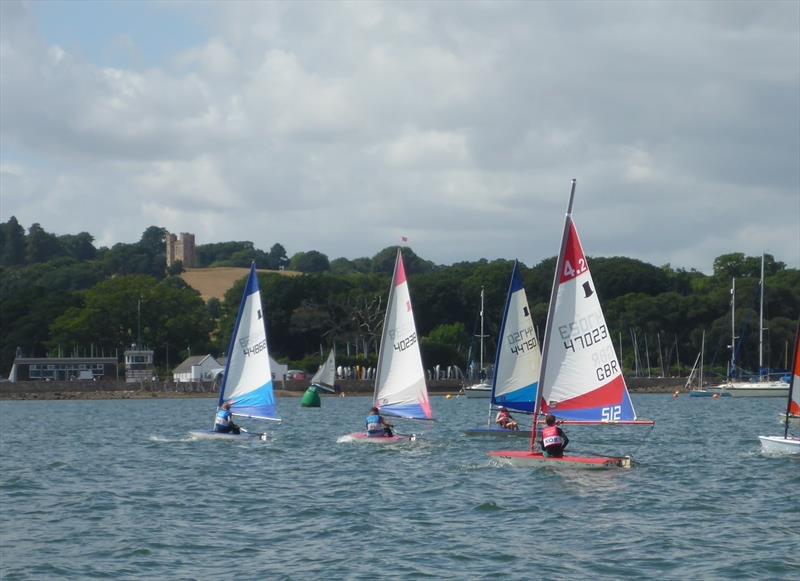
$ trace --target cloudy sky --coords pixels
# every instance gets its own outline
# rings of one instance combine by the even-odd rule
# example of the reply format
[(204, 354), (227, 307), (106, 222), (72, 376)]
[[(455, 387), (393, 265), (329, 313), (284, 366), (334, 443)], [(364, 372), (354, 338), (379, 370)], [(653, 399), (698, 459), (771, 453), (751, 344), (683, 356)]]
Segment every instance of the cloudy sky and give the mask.
[(793, 267), (800, 267), (800, 1), (716, 2), (190, 2), (74, 2), (2, 0), (0, 10), (0, 219), (15, 215), (25, 228), (36, 222), (55, 234), (91, 232), (99, 245), (136, 241), (150, 224), (195, 233), (198, 244), (247, 239), (266, 251), (277, 241), (290, 253), (317, 249), (332, 258), (370, 256), (405, 237), (416, 253), (439, 264), (482, 258), (518, 258), (530, 266), (557, 253), (571, 177), (578, 179), (574, 218), (589, 256), (630, 256), (655, 264), (711, 271), (714, 257), (728, 252), (769, 253)]

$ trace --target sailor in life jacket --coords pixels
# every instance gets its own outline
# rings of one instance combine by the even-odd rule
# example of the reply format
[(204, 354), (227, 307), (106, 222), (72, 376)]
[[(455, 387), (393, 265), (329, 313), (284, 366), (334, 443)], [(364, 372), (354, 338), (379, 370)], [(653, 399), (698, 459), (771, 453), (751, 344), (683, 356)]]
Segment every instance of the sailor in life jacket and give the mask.
[(548, 414), (545, 419), (546, 426), (543, 429), (540, 443), (545, 455), (549, 457), (562, 457), (569, 440), (565, 433), (560, 427), (556, 426), (556, 418), (552, 415)]
[(386, 422), (380, 414), (377, 407), (372, 407), (366, 419), (366, 427), (368, 436), (372, 437), (389, 436), (393, 436), (392, 425)]
[(236, 434), (240, 433), (239, 427), (232, 421), (231, 404), (227, 402), (223, 404), (222, 408), (218, 410), (216, 415), (214, 429), (216, 432), (227, 433), (234, 433)]
[(501, 407), (499, 411), (496, 416), (496, 424), (505, 429), (514, 430), (519, 430), (518, 424), (513, 418), (510, 413), (506, 407)]

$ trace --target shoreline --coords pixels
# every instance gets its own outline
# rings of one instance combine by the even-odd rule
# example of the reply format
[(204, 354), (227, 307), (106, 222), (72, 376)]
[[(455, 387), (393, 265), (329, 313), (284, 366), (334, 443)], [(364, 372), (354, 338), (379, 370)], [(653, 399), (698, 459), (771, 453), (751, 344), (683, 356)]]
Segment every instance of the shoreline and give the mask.
[[(212, 399), (218, 397), (217, 392), (188, 392), (166, 391), (124, 390), (69, 391), (65, 390), (55, 391), (29, 392), (23, 391), (12, 393), (0, 392), (0, 401), (47, 401), (70, 400), (108, 400), (131, 399), (175, 399), (198, 398)], [(331, 398), (372, 396), (372, 388), (368, 390), (352, 390), (334, 394), (319, 394), (323, 398)], [(659, 388), (629, 389), (630, 394), (674, 394), (676, 388), (658, 387)], [(466, 397), (460, 393), (460, 389), (437, 389), (430, 392), (430, 397)], [(276, 399), (301, 398), (305, 391), (287, 390), (275, 390)], [(686, 393), (682, 389), (677, 388), (682, 393)]]

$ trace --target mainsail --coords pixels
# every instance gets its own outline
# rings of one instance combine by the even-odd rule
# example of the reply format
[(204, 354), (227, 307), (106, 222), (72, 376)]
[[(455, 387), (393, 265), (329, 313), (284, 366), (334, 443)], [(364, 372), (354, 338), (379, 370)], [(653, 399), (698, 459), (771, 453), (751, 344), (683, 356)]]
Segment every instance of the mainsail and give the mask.
[(239, 416), (278, 421), (270, 366), (264, 317), (262, 311), (260, 290), (254, 262), (253, 262), (244, 291), (229, 348), (224, 377), (220, 391), (219, 406), (230, 402), (232, 413)]
[(500, 332), (495, 363), (495, 371), (492, 386), (492, 405), (503, 406), (514, 410), (531, 413), (534, 409), (541, 365), (541, 357), (538, 341), (519, 268), (519, 262), (515, 261), (510, 281)]
[(592, 423), (619, 422), (634, 422), (636, 417), (609, 331), (598, 298), (588, 264), (572, 216), (574, 181), (572, 188), (552, 290), (543, 348), (539, 403), (543, 412), (553, 414), (559, 419)]
[(382, 334), (375, 382), (374, 403), (384, 414), (411, 419), (432, 419), (432, 412), (429, 400), (409, 291), (401, 251), (398, 249)]
[(336, 368), (335, 361), (335, 349), (332, 348), (327, 359), (323, 365), (321, 365), (311, 380), (311, 384), (328, 390), (333, 391), (335, 380), (335, 372)]

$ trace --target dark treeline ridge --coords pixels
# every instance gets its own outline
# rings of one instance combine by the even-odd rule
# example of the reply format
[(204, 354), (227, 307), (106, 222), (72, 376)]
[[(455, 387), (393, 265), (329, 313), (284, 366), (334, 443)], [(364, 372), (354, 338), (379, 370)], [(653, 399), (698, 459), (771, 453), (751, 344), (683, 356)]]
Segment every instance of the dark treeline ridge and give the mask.
[[(7, 374), (17, 351), (25, 356), (120, 355), (127, 346), (138, 341), (154, 350), (159, 371), (166, 374), (189, 354), (225, 355), (245, 279), (241, 279), (221, 299), (204, 300), (180, 278), (181, 264), (166, 270), (164, 228), (147, 227), (139, 242), (96, 248), (92, 234), (54, 235), (35, 223), (26, 232), (13, 216), (0, 229), (0, 373)], [(711, 276), (666, 265), (659, 267), (626, 257), (589, 257), (592, 272), (625, 372), (634, 370), (634, 333), (638, 345), (640, 373), (661, 374), (687, 373), (700, 349), (702, 332), (706, 331), (706, 371), (724, 375), (730, 355), (730, 281), (736, 277), (736, 358), (742, 370), (757, 370), (760, 258), (732, 252), (716, 258)], [(335, 343), (340, 364), (375, 364), (396, 246), (385, 248), (372, 257), (330, 259), (320, 251), (299, 252), (290, 257), (278, 242), (267, 253), (254, 247), (253, 242), (226, 242), (196, 246), (198, 266), (248, 266), (254, 259), (259, 268), (296, 270), (301, 276), (259, 273), (272, 356), (309, 371), (319, 365), (322, 353)], [(485, 287), (486, 360), (491, 363), (513, 260), (461, 262), (447, 266), (434, 264), (403, 248), (425, 366), (454, 364), (464, 368), (475, 357), (480, 288)], [(767, 367), (784, 369), (800, 307), (800, 271), (765, 255), (764, 360)], [(531, 267), (522, 267), (528, 298), (539, 334), (543, 333), (556, 257), (550, 257)]]

